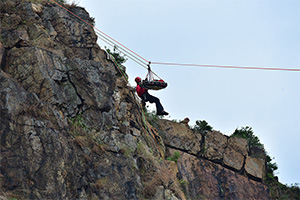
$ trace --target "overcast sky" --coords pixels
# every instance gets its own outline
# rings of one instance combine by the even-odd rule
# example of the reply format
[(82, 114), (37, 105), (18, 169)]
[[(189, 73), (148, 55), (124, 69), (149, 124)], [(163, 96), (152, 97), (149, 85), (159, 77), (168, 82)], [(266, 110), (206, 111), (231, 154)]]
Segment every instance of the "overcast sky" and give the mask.
[[(86, 8), (90, 15), (95, 18), (97, 28), (148, 60), (155, 62), (167, 62), (224, 65), (286, 68), (300, 68), (300, 0), (163, 0), (80, 0), (79, 5)], [(190, 125), (194, 125), (196, 120), (206, 120), (215, 130), (219, 130), (224, 134), (229, 135), (233, 133), (236, 128), (251, 126), (261, 142), (279, 167), (278, 173), (279, 181), (285, 184), (300, 183), (300, 72), (228, 69), (174, 66), (152, 65), (152, 69), (169, 84), (166, 90), (149, 92), (160, 98), (163, 105), (170, 114), (169, 119), (182, 119), (188, 116), (191, 120)], [(132, 86), (137, 75), (145, 78), (147, 71), (139, 65), (129, 60), (125, 64)], [(109, 46), (98, 39), (100, 46)]]

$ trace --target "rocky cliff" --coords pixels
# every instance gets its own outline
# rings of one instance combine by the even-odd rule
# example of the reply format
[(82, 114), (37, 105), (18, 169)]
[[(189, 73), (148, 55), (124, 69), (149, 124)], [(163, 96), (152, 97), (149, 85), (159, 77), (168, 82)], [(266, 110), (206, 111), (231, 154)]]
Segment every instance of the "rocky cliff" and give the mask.
[[(262, 183), (265, 169), (265, 159), (250, 151), (246, 139), (230, 138), (218, 132), (197, 133), (184, 124), (159, 119), (150, 125), (133, 91), (119, 73), (113, 62), (107, 58), (107, 54), (96, 43), (97, 39), (94, 30), (57, 6), (46, 1), (2, 0), (0, 4), (1, 11), (0, 38), (0, 60), (1, 64), (0, 79), (0, 179), (1, 186), (0, 199), (158, 199), (270, 199), (268, 187)], [(83, 19), (92, 23), (88, 13), (82, 7), (68, 6), (71, 11)]]

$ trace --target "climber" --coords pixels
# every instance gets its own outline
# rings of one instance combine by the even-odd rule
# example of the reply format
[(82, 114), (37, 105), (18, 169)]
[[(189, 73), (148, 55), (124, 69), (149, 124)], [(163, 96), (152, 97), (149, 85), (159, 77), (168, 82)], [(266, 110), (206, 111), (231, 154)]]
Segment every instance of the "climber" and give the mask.
[(155, 103), (156, 105), (157, 115), (166, 115), (170, 114), (166, 112), (161, 104), (159, 99), (158, 98), (153, 96), (148, 93), (148, 89), (144, 88), (142, 81), (140, 77), (136, 77), (135, 80), (136, 84), (137, 82), (136, 91), (138, 95), (142, 100), (143, 104), (144, 107), (145, 103), (146, 102)]

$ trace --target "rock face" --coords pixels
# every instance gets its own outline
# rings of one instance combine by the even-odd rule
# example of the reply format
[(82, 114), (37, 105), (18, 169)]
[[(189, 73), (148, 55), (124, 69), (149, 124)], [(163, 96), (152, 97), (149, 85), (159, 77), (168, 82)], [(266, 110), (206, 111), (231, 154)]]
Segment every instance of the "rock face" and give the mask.
[[(216, 131), (208, 132), (202, 136), (198, 132), (194, 132), (185, 125), (165, 120), (160, 120), (159, 123), (162, 137), (165, 143), (167, 149), (166, 154), (170, 158), (175, 155), (176, 150), (181, 154), (177, 162), (178, 166), (178, 177), (181, 187), (185, 194), (187, 199), (270, 199), (268, 187), (261, 183), (264, 173), (265, 162), (263, 158), (252, 157), (249, 153), (248, 143), (246, 139), (233, 137), (228, 137)], [(190, 148), (191, 146), (198, 148)], [(177, 142), (171, 142), (175, 140)]]
[(184, 124), (180, 123), (176, 123), (166, 120), (160, 120), (159, 122), (160, 128), (162, 131), (160, 133), (166, 146), (169, 146), (174, 148), (181, 149), (184, 151), (188, 152), (191, 154), (197, 155), (200, 151), (201, 150), (201, 146), (202, 136), (199, 134), (193, 134), (191, 130)]
[(221, 166), (210, 161), (205, 160), (183, 152), (181, 152), (181, 155), (178, 161), (179, 175), (180, 182), (182, 183), (182, 187), (188, 199), (247, 199), (251, 200), (262, 199), (270, 199), (267, 186), (259, 182), (254, 181), (247, 178)]
[(232, 137), (228, 139), (228, 145), (224, 153), (224, 159), (223, 161), (226, 166), (233, 168), (237, 170), (241, 170), (243, 166), (245, 160), (245, 156), (247, 156), (249, 151), (248, 146), (247, 140), (242, 138)]
[(210, 160), (219, 161), (221, 161), (223, 158), (224, 153), (225, 149), (227, 146), (228, 141), (227, 137), (219, 132), (215, 131), (211, 132), (208, 132), (205, 137), (205, 157)]
[(246, 160), (245, 169), (248, 174), (258, 178), (262, 179), (264, 174), (265, 161), (261, 158), (253, 158), (249, 156), (248, 156)]
[[(107, 59), (106, 52), (100, 49), (96, 42), (97, 38), (93, 30), (56, 5), (44, 1), (2, 0), (0, 4), (1, 11), (0, 44), (0, 170), (1, 198), (32, 199), (166, 199), (172, 200), (205, 198), (212, 199), (233, 199), (254, 198), (269, 199), (268, 188), (260, 182), (264, 174), (264, 159), (251, 157), (246, 143), (243, 139), (229, 138), (217, 132), (209, 132), (205, 136), (192, 131), (185, 125), (159, 119), (157, 129), (153, 128), (144, 118), (139, 102), (125, 80), (120, 75), (112, 61)], [(88, 14), (83, 8), (70, 6), (67, 8), (86, 21), (93, 23)], [(176, 150), (180, 151), (181, 156), (177, 163), (166, 159)], [(189, 183), (184, 187), (184, 179)], [(243, 172), (250, 177), (243, 176)]]

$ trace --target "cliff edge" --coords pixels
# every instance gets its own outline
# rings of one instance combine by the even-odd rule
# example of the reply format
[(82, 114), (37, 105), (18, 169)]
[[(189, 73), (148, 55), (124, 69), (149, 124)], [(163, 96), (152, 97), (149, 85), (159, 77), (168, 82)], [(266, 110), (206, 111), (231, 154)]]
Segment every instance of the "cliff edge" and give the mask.
[[(246, 140), (238, 138), (229, 138), (218, 132), (197, 133), (184, 124), (158, 119), (154, 125), (149, 124), (134, 92), (120, 74), (112, 60), (108, 59), (107, 53), (96, 44), (97, 38), (94, 30), (54, 4), (43, 1), (4, 0), (0, 2), (1, 11), (0, 38), (0, 172), (0, 199), (162, 199), (176, 200), (181, 199), (270, 199), (269, 190), (263, 182), (265, 159), (250, 152)], [(94, 23), (84, 8), (68, 6), (71, 11), (88, 22)]]

